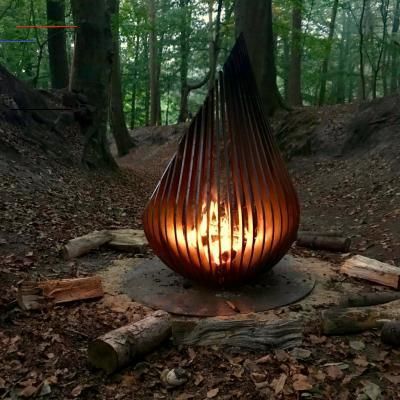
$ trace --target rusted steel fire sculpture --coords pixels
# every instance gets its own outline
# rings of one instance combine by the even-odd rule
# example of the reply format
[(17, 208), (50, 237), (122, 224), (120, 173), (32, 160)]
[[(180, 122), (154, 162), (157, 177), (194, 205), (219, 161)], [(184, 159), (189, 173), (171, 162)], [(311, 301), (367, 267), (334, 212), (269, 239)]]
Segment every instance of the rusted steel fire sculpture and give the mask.
[(296, 193), (276, 144), (270, 127), (264, 115), (243, 36), (240, 36), (215, 84), (181, 141), (177, 152), (169, 163), (146, 208), (144, 216), (144, 229), (150, 244), (157, 256), (172, 269), (183, 276), (205, 284), (224, 287), (244, 282), (258, 273), (272, 268), (286, 253), (295, 239), (299, 221), (299, 207)]

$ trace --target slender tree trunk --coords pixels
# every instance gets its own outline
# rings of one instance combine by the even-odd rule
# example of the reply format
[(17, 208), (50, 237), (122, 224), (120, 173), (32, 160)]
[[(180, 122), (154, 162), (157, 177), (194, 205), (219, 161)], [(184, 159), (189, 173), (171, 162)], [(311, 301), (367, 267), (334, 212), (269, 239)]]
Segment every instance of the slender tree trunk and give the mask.
[[(146, 78), (145, 81), (145, 96), (144, 100), (145, 120), (145, 126), (149, 126), (150, 124), (150, 87), (151, 83), (150, 81), (150, 77), (148, 73), (145, 73)], [(149, 48), (149, 35), (146, 35), (146, 37), (144, 43), (144, 56), (146, 59), (146, 65), (148, 66), (150, 61)], [(146, 72), (148, 68), (146, 66)]]
[(289, 35), (286, 31), (282, 37), (283, 45), (283, 64), (284, 68), (283, 72), (284, 90), (284, 99), (286, 103), (289, 103), (289, 79), (290, 57), (290, 50)]
[(362, 100), (366, 100), (366, 81), (365, 76), (364, 53), (364, 22), (365, 14), (366, 10), (367, 0), (362, 0), (362, 6), (361, 15), (359, 23), (359, 34), (360, 38), (359, 45), (359, 68), (360, 72), (361, 90)]
[(326, 52), (325, 57), (323, 61), (322, 68), (321, 80), (321, 84), (319, 96), (319, 102), (318, 102), (320, 106), (324, 104), (325, 100), (326, 92), (326, 88), (328, 69), (330, 56), (332, 47), (332, 43), (334, 35), (338, 8), (339, 0), (334, 0), (334, 1), (329, 29), (328, 42), (326, 48)]
[(217, 14), (215, 22), (215, 29), (213, 29), (213, 12), (214, 0), (209, 0), (209, 21), (210, 43), (209, 47), (210, 57), (210, 74), (208, 83), (208, 88), (210, 89), (213, 87), (216, 75), (216, 69), (219, 55), (220, 51), (220, 36), (221, 20), (221, 16), (223, 4), (223, 0), (218, 0), (217, 5)]
[(138, 68), (139, 53), (140, 41), (140, 36), (138, 33), (136, 36), (134, 54), (133, 72), (132, 77), (132, 84), (131, 105), (131, 109), (130, 128), (132, 131), (135, 127), (136, 111), (136, 100), (137, 90)]
[(73, 63), (73, 71), (70, 84), (70, 90), (80, 92), (87, 96), (89, 103), (95, 108), (89, 121), (81, 124), (82, 130), (85, 136), (85, 143), (82, 160), (85, 165), (96, 167), (117, 167), (110, 153), (107, 137), (108, 117), (112, 63), (113, 59), (113, 45), (111, 23), (111, 11), (106, 0), (71, 0), (72, 11), (75, 24), (79, 26), (76, 36)]
[(302, 15), (303, 0), (294, 0), (292, 15), (292, 32), (291, 55), (291, 61), (289, 73), (289, 104), (293, 106), (302, 106), (301, 81), (301, 61), (302, 57), (301, 44)]
[(379, 49), (378, 58), (375, 67), (373, 67), (373, 73), (372, 92), (374, 100), (377, 96), (377, 84), (379, 73), (382, 65), (382, 60), (387, 43), (386, 44), (387, 34), (387, 22), (388, 16), (389, 0), (381, 0), (380, 10), (381, 18), (382, 16), (383, 34), (382, 41), (381, 45)]
[(339, 54), (338, 71), (337, 75), (336, 94), (336, 102), (340, 104), (345, 103), (346, 95), (345, 96), (346, 81), (346, 77), (348, 72), (346, 69), (348, 55), (350, 35), (349, 34), (349, 19), (346, 13), (343, 11), (343, 22), (342, 20), (343, 27), (341, 36), (341, 40)]
[[(65, 29), (60, 28), (58, 29), (48, 29), (47, 36), (48, 34), (48, 48), (51, 83), (52, 87), (59, 89), (68, 87), (69, 76), (66, 43), (66, 36)], [(48, 25), (65, 25), (65, 0), (46, 0), (47, 12), (47, 21)]]
[(395, 44), (394, 39), (397, 35), (399, 31), (400, 19), (400, 0), (397, 0), (396, 5), (393, 22), (392, 33), (391, 60), (391, 67), (390, 88), (390, 92), (395, 93), (399, 87), (399, 83), (400, 75), (398, 62), (399, 58), (400, 48), (400, 40)]
[(123, 156), (129, 153), (130, 148), (134, 146), (133, 142), (128, 132), (123, 107), (123, 97), (121, 85), (120, 45), (119, 44), (119, 0), (108, 0), (113, 18), (113, 59), (111, 83), (110, 119), (112, 132), (117, 146), (119, 157)]
[(272, 0), (236, 0), (235, 10), (236, 24), (236, 36), (243, 32), (248, 49), (250, 58), (264, 109), (267, 115), (271, 115), (278, 109), (284, 106), (276, 82), (276, 68), (274, 50), (274, 44), (272, 24)]
[(159, 68), (157, 64), (158, 56), (157, 36), (156, 25), (156, 16), (157, 0), (148, 0), (148, 8), (150, 29), (149, 42), (149, 62), (150, 84), (150, 125), (157, 125), (157, 122), (159, 114), (159, 101), (158, 74)]
[(188, 69), (190, 49), (191, 21), (192, 17), (190, 5), (190, 0), (180, 0), (179, 4), (182, 14), (180, 38), (179, 37), (180, 47), (180, 53), (181, 57), (180, 64), (180, 85), (181, 89), (180, 106), (180, 110), (178, 118), (178, 122), (184, 122), (187, 120), (189, 112), (188, 107), (188, 100), (190, 92), (203, 86), (208, 82), (210, 75), (210, 70), (207, 74), (204, 79), (197, 83), (188, 83)]

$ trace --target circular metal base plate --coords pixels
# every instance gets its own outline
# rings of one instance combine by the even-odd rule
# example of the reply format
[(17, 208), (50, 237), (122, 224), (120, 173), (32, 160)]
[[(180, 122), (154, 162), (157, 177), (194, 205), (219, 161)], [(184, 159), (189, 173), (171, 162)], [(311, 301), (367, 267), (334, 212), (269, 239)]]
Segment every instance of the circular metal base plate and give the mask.
[(271, 270), (264, 274), (258, 276), (256, 281), (230, 291), (218, 290), (204, 287), (188, 281), (170, 269), (157, 258), (143, 261), (132, 269), (128, 274), (128, 278), (123, 287), (123, 292), (134, 300), (150, 307), (160, 309), (175, 314), (204, 317), (215, 316), (227, 316), (242, 313), (260, 312), (290, 304), (300, 300), (309, 294), (314, 287), (315, 281), (310, 275), (293, 266), (293, 259), (287, 255)]

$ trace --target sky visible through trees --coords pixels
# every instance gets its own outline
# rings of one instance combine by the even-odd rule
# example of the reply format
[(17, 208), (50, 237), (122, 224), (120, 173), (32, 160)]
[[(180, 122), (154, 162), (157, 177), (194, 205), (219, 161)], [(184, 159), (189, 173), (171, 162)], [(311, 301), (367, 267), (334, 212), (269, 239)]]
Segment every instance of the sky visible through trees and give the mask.
[[(354, 1), (334, 0), (272, 0), (272, 6), (275, 59), (279, 92), (286, 105), (317, 105), (341, 103), (380, 97), (397, 91), (400, 83), (399, 61), (400, 45), (399, 26), (400, 0), (358, 0)], [(214, 69), (212, 55), (216, 56), (218, 67), (224, 62), (235, 40), (235, 9), (233, 0), (120, 0), (119, 18), (113, 17), (113, 30), (119, 32), (121, 83), (124, 115), (129, 128), (147, 125), (176, 123), (178, 119), (183, 120), (198, 110), (209, 87), (208, 79)], [(75, 30), (68, 29), (57, 34), (65, 34), (65, 59), (61, 53), (54, 58), (68, 67), (52, 71), (49, 54), (49, 44), (57, 48), (57, 36), (48, 36), (47, 29), (16, 29), (17, 25), (36, 25), (59, 24), (60, 21), (50, 21), (48, 14), (49, 3), (63, 3), (65, 16), (63, 24), (74, 25), (70, 0), (0, 0), (0, 40), (33, 40), (33, 42), (0, 42), (0, 63), (19, 78), (38, 88), (60, 87), (72, 64)]]

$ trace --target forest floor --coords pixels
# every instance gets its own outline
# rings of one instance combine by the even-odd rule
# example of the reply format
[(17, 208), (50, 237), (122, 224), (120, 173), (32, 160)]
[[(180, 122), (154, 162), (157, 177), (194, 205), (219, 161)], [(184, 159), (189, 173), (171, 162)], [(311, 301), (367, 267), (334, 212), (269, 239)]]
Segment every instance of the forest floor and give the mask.
[[(121, 172), (107, 174), (88, 172), (64, 163), (19, 138), (21, 133), (13, 124), (0, 121), (2, 146), (0, 156), (0, 399), (32, 398), (41, 396), (51, 399), (290, 399), (308, 398), (344, 400), (357, 399), (400, 399), (400, 351), (381, 345), (378, 331), (350, 337), (307, 336), (302, 347), (310, 354), (300, 360), (281, 350), (262, 354), (231, 349), (181, 349), (167, 343), (157, 351), (114, 375), (108, 376), (88, 366), (86, 351), (89, 341), (110, 330), (143, 317), (149, 310), (138, 304), (128, 310), (102, 301), (59, 306), (42, 312), (24, 312), (15, 305), (17, 283), (26, 278), (51, 278), (93, 275), (115, 260), (128, 256), (116, 252), (100, 250), (68, 263), (61, 258), (60, 248), (65, 241), (96, 229), (133, 227), (140, 228), (143, 208), (177, 143), (182, 127), (176, 127), (136, 130), (134, 134), (141, 146), (119, 161)], [(390, 98), (364, 107), (353, 105), (297, 110), (284, 118), (278, 116), (274, 123), (278, 132), (286, 132), (289, 139), (281, 144), (290, 158), (289, 166), (301, 200), (303, 230), (340, 231), (353, 238), (352, 253), (361, 254), (400, 266), (400, 138), (399, 99)], [(188, 383), (173, 390), (164, 387), (159, 376), (163, 370), (179, 366), (191, 373)], [(323, 258), (337, 264), (342, 258), (330, 253), (293, 249), (294, 254)], [(261, 381), (267, 381), (269, 385), (257, 385)]]

